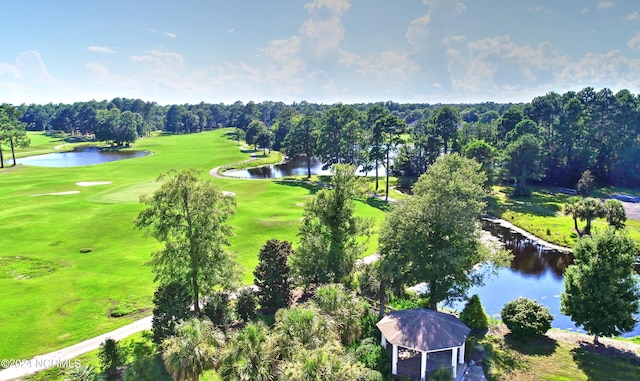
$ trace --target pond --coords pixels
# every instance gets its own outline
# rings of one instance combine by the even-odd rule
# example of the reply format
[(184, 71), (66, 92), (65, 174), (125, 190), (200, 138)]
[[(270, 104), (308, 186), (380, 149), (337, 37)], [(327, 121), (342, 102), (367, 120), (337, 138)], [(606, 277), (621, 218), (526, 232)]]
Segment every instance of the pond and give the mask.
[(59, 152), (41, 155), (31, 156), (15, 160), (19, 164), (46, 167), (67, 167), (84, 166), (109, 162), (126, 159), (134, 158), (148, 155), (150, 152), (146, 151), (126, 150), (102, 150), (97, 147), (92, 147), (87, 146), (83, 147), (76, 147), (73, 151), (65, 152)]
[[(486, 280), (484, 286), (470, 289), (468, 295), (478, 294), (483, 305), (488, 315), (498, 317), (504, 304), (520, 296), (532, 299), (549, 308), (554, 316), (552, 327), (568, 330), (583, 332), (583, 330), (576, 327), (569, 317), (560, 313), (560, 295), (563, 291), (563, 274), (565, 270), (573, 261), (573, 255), (543, 248), (536, 242), (506, 228), (484, 221), (483, 228), (501, 240), (507, 248), (513, 250), (514, 258), (510, 268), (504, 268), (499, 270), (497, 275), (491, 276)], [(632, 331), (621, 336), (628, 337), (640, 335), (640, 323)], [(461, 310), (465, 306), (462, 302), (454, 305), (454, 309)]]
[[(307, 176), (307, 162), (305, 157), (298, 158), (290, 159), (283, 163), (244, 169), (230, 170), (223, 173), (226, 176), (241, 178), (259, 179), (280, 178), (292, 176)], [(330, 169), (322, 169), (322, 162), (316, 158), (311, 158), (311, 175), (331, 175)], [(367, 171), (369, 172), (358, 171), (358, 175), (363, 175), (374, 176), (376, 171)], [(384, 167), (380, 167), (378, 171), (379, 177), (384, 177), (386, 173)]]

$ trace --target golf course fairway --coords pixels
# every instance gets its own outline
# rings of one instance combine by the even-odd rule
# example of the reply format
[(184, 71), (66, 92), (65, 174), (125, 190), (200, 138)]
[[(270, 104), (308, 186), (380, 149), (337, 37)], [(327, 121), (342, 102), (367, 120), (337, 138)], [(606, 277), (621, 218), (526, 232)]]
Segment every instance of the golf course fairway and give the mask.
[[(306, 201), (315, 189), (302, 183), (262, 180), (242, 180), (212, 177), (208, 174), (212, 168), (249, 159), (250, 153), (241, 151), (236, 142), (228, 138), (231, 128), (201, 133), (182, 135), (163, 135), (138, 140), (130, 149), (151, 151), (148, 156), (83, 167), (53, 168), (19, 166), (0, 169), (0, 324), (0, 359), (22, 359), (61, 348), (114, 329), (151, 314), (153, 293), (156, 288), (148, 262), (152, 252), (160, 247), (155, 240), (134, 229), (133, 221), (143, 206), (139, 201), (139, 195), (152, 193), (159, 186), (154, 180), (165, 171), (194, 168), (222, 189), (236, 194), (237, 210), (230, 222), (234, 227), (231, 250), (236, 254), (244, 269), (243, 283), (250, 284), (253, 280), (252, 271), (256, 264), (259, 249), (270, 237), (297, 242), (297, 228)], [(379, 225), (385, 213), (365, 203), (357, 202), (358, 215), (374, 218)], [(368, 252), (375, 252), (375, 235), (371, 240)]]

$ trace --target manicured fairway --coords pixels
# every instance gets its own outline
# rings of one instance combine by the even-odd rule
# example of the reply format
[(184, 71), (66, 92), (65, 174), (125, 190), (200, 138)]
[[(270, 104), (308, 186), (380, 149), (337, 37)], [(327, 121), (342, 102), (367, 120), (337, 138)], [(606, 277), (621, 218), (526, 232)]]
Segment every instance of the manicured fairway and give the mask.
[[(155, 287), (150, 269), (146, 264), (152, 251), (159, 247), (156, 241), (133, 229), (133, 220), (143, 206), (138, 202), (139, 194), (152, 192), (158, 186), (154, 178), (170, 169), (196, 168), (224, 190), (236, 193), (237, 211), (231, 222), (235, 229), (231, 250), (235, 252), (245, 268), (244, 283), (252, 283), (251, 271), (256, 264), (259, 247), (270, 237), (296, 241), (297, 224), (302, 214), (303, 206), (313, 189), (296, 183), (211, 178), (208, 173), (211, 168), (248, 159), (250, 154), (241, 152), (235, 142), (227, 139), (224, 134), (228, 129), (198, 134), (156, 137), (139, 140), (132, 149), (150, 150), (155, 154), (144, 157), (91, 166), (68, 168), (43, 168), (20, 166), (0, 171), (0, 258), (12, 257), (0, 263), (0, 358), (24, 358), (70, 345), (121, 326), (150, 313), (151, 299)], [(358, 213), (382, 221), (383, 211), (359, 202)], [(118, 318), (109, 317), (113, 308), (132, 313)], [(113, 182), (109, 184), (80, 187), (76, 182)], [(79, 191), (75, 194), (49, 195), (44, 194)], [(371, 240), (370, 251), (375, 251), (375, 237)]]

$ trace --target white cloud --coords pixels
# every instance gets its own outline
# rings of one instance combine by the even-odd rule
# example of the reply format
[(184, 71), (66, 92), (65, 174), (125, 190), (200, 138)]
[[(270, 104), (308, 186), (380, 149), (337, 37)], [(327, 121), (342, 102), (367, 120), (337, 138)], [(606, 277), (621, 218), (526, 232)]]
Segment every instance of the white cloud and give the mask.
[(587, 7), (586, 7), (582, 9), (581, 12), (583, 14), (585, 14), (589, 12), (591, 10)]
[(636, 32), (636, 33), (627, 43), (627, 45), (630, 49), (635, 50), (640, 50), (640, 32)]
[(431, 33), (435, 32), (437, 33), (442, 31), (442, 28), (446, 28), (446, 25), (450, 20), (464, 11), (465, 7), (463, 3), (456, 0), (422, 0), (429, 8), (428, 12), (424, 15), (412, 21), (409, 26), (406, 33), (406, 37), (409, 42), (413, 44), (419, 44), (429, 38)]
[(638, 12), (636, 11), (632, 13), (627, 15), (626, 18), (628, 20), (638, 20), (640, 17)]
[(177, 34), (175, 33), (168, 32), (164, 32), (165, 35), (171, 38), (176, 38), (177, 36)]
[(547, 14), (551, 12), (550, 9), (544, 6), (540, 5), (541, 6), (533, 7), (529, 7), (526, 9), (530, 12), (539, 12)]
[(103, 53), (113, 54), (116, 53), (115, 49), (105, 46), (89, 46), (87, 49), (92, 52)]
[(610, 0), (605, 0), (607, 1), (599, 1), (598, 4), (598, 9), (602, 10), (607, 9), (613, 8), (615, 6), (614, 2)]
[(232, 27), (228, 29), (227, 28), (226, 33), (233, 33), (235, 30), (236, 29)]

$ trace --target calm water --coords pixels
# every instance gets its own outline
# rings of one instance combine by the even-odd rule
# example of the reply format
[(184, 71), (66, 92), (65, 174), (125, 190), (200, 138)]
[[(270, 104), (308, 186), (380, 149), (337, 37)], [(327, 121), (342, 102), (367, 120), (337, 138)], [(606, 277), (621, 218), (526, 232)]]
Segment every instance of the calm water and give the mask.
[[(306, 158), (297, 158), (288, 160), (284, 163), (253, 168), (225, 171), (223, 175), (227, 176), (241, 178), (263, 179), (274, 178), (279, 178), (291, 176), (307, 176), (307, 163)], [(316, 158), (312, 158), (311, 163), (311, 175), (331, 175), (330, 169), (322, 170), (322, 163)], [(378, 171), (379, 176), (382, 177), (386, 174), (384, 167), (380, 167)], [(370, 171), (365, 174), (371, 176), (375, 176), (375, 171)], [(359, 171), (358, 175), (365, 175), (364, 171)]]
[(74, 151), (66, 152), (59, 152), (41, 155), (32, 156), (16, 160), (18, 164), (47, 167), (67, 167), (84, 166), (103, 163), (120, 160), (134, 158), (149, 155), (148, 151), (123, 150), (103, 151), (96, 147), (77, 147)]
[[(505, 243), (505, 247), (513, 251), (514, 257), (511, 267), (499, 270), (498, 275), (490, 277), (482, 287), (474, 287), (469, 291), (469, 295), (478, 294), (487, 314), (498, 317), (504, 304), (518, 297), (523, 296), (537, 301), (541, 304), (549, 307), (554, 317), (552, 327), (570, 330), (583, 331), (576, 327), (569, 317), (560, 313), (560, 295), (563, 290), (563, 280), (562, 275), (567, 267), (573, 262), (573, 255), (549, 250), (542, 250), (538, 244), (504, 228), (486, 223), (483, 228), (499, 238)], [(627, 337), (640, 335), (640, 324), (637, 324), (634, 330), (621, 336)], [(454, 308), (461, 310), (465, 304), (455, 304)]]

